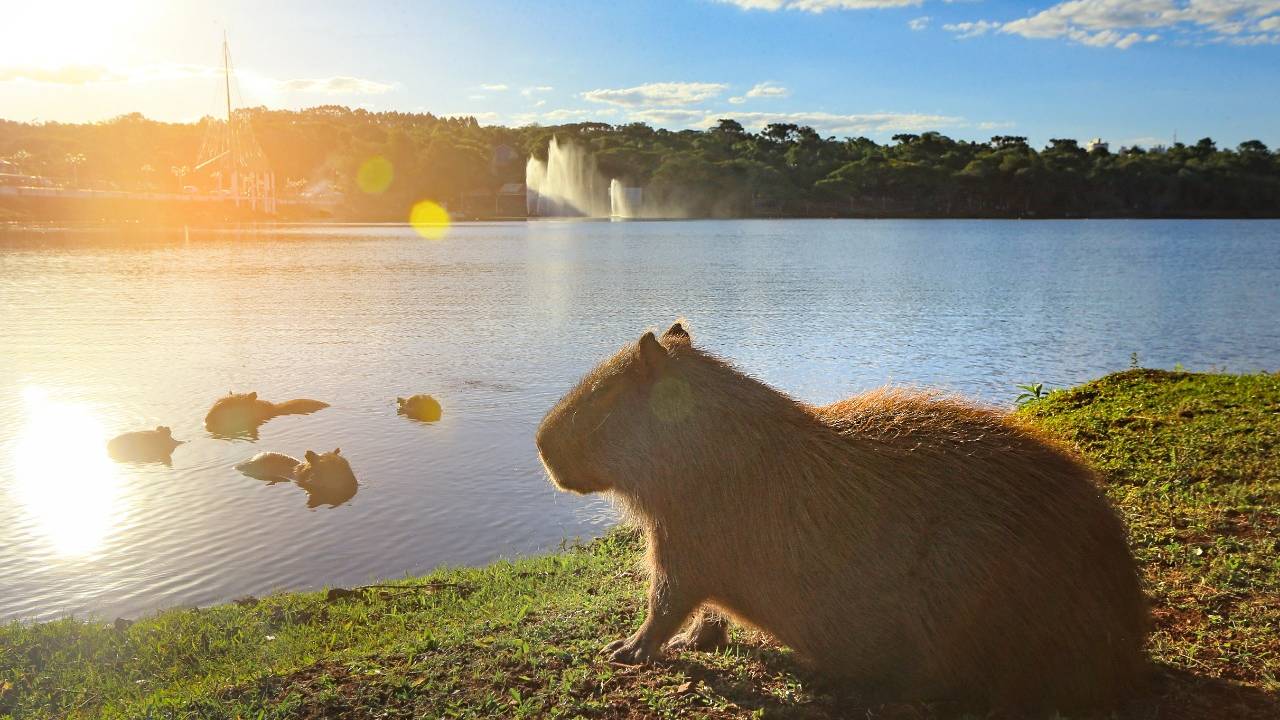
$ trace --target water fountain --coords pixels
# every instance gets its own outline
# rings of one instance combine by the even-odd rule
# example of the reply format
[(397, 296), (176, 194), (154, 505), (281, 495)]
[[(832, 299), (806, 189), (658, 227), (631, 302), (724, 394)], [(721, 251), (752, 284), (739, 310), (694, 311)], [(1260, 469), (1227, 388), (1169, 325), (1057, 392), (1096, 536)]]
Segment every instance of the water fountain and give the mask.
[(590, 153), (571, 142), (560, 143), (554, 136), (549, 143), (546, 162), (530, 157), (526, 166), (526, 196), (527, 212), (530, 217), (572, 217), (623, 218), (640, 217), (642, 209), (642, 188), (628, 187), (615, 178), (606, 183)]
[(640, 217), (643, 204), (643, 188), (624, 186), (617, 178), (611, 180), (609, 189), (611, 217), (620, 218), (633, 218)]

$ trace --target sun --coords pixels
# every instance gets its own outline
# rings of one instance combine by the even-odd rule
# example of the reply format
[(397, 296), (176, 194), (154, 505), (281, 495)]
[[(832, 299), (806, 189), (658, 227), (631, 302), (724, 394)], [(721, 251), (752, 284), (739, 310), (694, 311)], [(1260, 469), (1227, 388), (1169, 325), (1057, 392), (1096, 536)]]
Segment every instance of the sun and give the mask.
[(98, 552), (124, 519), (122, 478), (107, 456), (105, 430), (92, 412), (84, 405), (56, 400), (40, 387), (27, 387), (22, 393), (28, 416), (12, 449), (13, 493), (32, 524), (58, 556), (81, 557)]
[(4, 41), (0, 43), (0, 65), (48, 69), (88, 65), (109, 66), (121, 63), (131, 40), (147, 22), (147, 4), (141, 0), (117, 0), (109, 3), (92, 0), (19, 0), (6, 6), (4, 11), (6, 28)]

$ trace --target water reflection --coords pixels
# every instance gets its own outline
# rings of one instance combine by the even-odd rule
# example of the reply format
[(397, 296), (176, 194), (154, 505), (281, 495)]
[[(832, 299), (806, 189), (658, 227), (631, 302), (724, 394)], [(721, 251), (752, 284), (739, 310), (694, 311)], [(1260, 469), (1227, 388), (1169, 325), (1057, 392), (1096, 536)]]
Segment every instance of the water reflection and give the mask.
[(86, 406), (54, 400), (42, 388), (28, 387), (22, 393), (26, 410), (26, 422), (16, 439), (13, 454), (16, 498), (40, 532), (60, 556), (81, 556), (96, 552), (125, 517), (122, 479), (106, 453), (104, 428)]

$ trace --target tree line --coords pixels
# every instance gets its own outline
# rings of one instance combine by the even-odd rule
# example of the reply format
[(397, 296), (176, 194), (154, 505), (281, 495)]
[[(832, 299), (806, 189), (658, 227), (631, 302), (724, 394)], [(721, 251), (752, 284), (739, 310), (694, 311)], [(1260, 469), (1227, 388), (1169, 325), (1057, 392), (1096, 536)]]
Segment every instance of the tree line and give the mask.
[[(472, 117), (440, 117), (427, 113), (373, 112), (339, 106), (323, 106), (298, 111), (251, 108), (238, 111), (269, 159), (281, 195), (341, 197), (336, 213), (351, 218), (403, 220), (414, 201), (431, 198), (462, 214), (492, 214), (493, 196), (504, 184), (523, 183), (525, 162), (531, 155), (544, 158), (551, 136), (590, 149), (603, 176), (645, 188), (646, 202), (697, 217), (1223, 217), (1280, 217), (1280, 155), (1256, 139), (1222, 149), (1210, 138), (1163, 147), (1087, 148), (1074, 139), (1056, 138), (1037, 150), (1022, 136), (1001, 135), (984, 142), (956, 140), (937, 132), (897, 135), (883, 145), (865, 137), (832, 138), (804, 125), (776, 123), (752, 133), (730, 118), (704, 130), (666, 130), (639, 123), (615, 125), (594, 122), (524, 127), (483, 126)], [(191, 170), (210, 122), (164, 123), (133, 114), (91, 124), (0, 122), (0, 155), (21, 173), (102, 189), (179, 191), (187, 185), (210, 187), (211, 179)], [(358, 183), (361, 166), (373, 157), (386, 158), (392, 171), (391, 181), (371, 192)]]

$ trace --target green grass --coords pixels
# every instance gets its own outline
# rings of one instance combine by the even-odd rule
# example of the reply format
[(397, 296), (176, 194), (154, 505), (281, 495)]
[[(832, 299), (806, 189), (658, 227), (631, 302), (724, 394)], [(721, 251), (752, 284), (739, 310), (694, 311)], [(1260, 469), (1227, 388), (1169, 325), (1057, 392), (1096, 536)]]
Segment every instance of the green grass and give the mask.
[[(796, 717), (923, 718), (949, 714), (948, 707), (920, 705), (858, 707), (857, 698), (799, 669), (789, 652), (755, 633), (735, 630), (731, 647), (716, 653), (685, 653), (649, 669), (613, 666), (595, 654), (602, 645), (633, 630), (643, 618), (638, 539), (618, 530), (603, 539), (556, 554), (476, 569), (451, 570), (353, 592), (284, 594), (207, 609), (170, 611), (124, 626), (70, 620), (0, 627), (0, 717), (150, 718), (641, 717)], [(1112, 497), (1129, 522), (1133, 549), (1142, 565), (1156, 623), (1149, 650), (1160, 671), (1153, 691), (1120, 713), (1129, 718), (1280, 717), (1280, 376), (1226, 376), (1133, 370), (1028, 401), (1019, 412), (1074, 444), (1103, 471)]]

